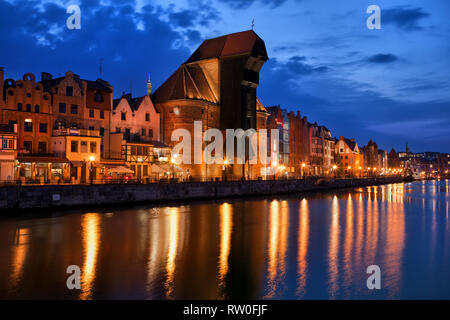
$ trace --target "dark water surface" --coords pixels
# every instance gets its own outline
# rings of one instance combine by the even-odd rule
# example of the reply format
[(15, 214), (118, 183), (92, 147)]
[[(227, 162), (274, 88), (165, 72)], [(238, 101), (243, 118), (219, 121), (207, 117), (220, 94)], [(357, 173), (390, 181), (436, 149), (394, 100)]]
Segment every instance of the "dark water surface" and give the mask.
[[(143, 206), (139, 207), (57, 213), (44, 217), (0, 218), (0, 298), (114, 299), (119, 298), (164, 299), (270, 298), (275, 299), (364, 299), (368, 298), (403, 299), (450, 299), (450, 230), (449, 211), (450, 193), (449, 180), (442, 180), (389, 185), (267, 199), (231, 200), (159, 207)], [(79, 265), (81, 272), (81, 290), (69, 290), (66, 285), (67, 275), (66, 270), (69, 265)], [(369, 265), (379, 265), (381, 272), (381, 290), (369, 290), (366, 285), (367, 276), (366, 270)]]

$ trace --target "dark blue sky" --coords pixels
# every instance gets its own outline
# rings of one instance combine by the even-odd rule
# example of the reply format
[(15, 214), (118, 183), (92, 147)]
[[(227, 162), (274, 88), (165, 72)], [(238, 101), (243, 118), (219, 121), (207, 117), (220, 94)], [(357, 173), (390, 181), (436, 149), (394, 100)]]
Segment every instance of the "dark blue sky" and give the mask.
[[(363, 0), (330, 1), (312, 0), (185, 0), (181, 1), (159, 0), (86, 0), (72, 1), (54, 0), (38, 1), (0, 0), (0, 65), (5, 68), (6, 77), (17, 78), (28, 72), (34, 72), (40, 79), (40, 72), (45, 71), (59, 77), (69, 69), (86, 79), (96, 79), (99, 75), (99, 60), (103, 58), (103, 78), (113, 84), (116, 97), (131, 87), (134, 95), (143, 95), (146, 91), (146, 82), (150, 71), (154, 90), (162, 84), (204, 39), (250, 29), (254, 17), (255, 30), (265, 41), (270, 58), (261, 71), (258, 95), (265, 106), (279, 104), (288, 110), (298, 110), (310, 120), (327, 126), (335, 136), (355, 137), (359, 145), (365, 145), (370, 138), (375, 139), (381, 148), (403, 150), (407, 141), (413, 151), (433, 151), (450, 152), (450, 1)], [(66, 25), (66, 9), (69, 4), (78, 4), (81, 9), (81, 30), (67, 30)], [(371, 3), (381, 7), (381, 30), (369, 30), (366, 26), (366, 9)]]

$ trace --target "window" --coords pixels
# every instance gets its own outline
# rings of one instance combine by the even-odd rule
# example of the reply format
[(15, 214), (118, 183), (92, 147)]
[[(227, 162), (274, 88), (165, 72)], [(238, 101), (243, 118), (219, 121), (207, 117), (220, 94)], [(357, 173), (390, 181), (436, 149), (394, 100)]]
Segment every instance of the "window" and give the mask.
[(45, 142), (39, 142), (38, 145), (38, 150), (40, 154), (45, 154), (47, 151), (47, 143)]
[(65, 122), (60, 120), (56, 120), (54, 126), (55, 129), (62, 129), (66, 128), (66, 124)]
[(24, 141), (23, 144), (24, 149), (28, 151), (30, 153), (32, 153), (32, 141)]
[(39, 105), (35, 105), (35, 113), (39, 113)]
[(89, 109), (89, 116), (90, 118), (94, 118), (94, 109)]
[(74, 104), (71, 104), (71, 114), (77, 114), (78, 112), (78, 105)]
[(77, 153), (78, 151), (78, 141), (71, 141), (71, 152), (73, 153)]
[(125, 140), (129, 140), (130, 138), (130, 130), (131, 129), (127, 128), (125, 130)]
[(9, 139), (5, 138), (1, 141), (3, 141), (2, 146), (3, 149), (12, 150), (14, 149), (14, 139)]
[(94, 127), (95, 126), (89, 126), (89, 130), (93, 131), (94, 129), (95, 131)]
[(148, 176), (148, 165), (143, 165), (143, 176)]
[(80, 146), (80, 152), (82, 153), (86, 153), (88, 152), (87, 147), (87, 142), (85, 141), (81, 141)]
[(27, 112), (31, 112), (31, 104), (27, 104), (26, 106), (26, 110)]
[(66, 104), (64, 103), (59, 103), (59, 113), (66, 113)]
[(121, 112), (121, 120), (126, 120), (126, 112)]
[(100, 136), (104, 136), (104, 129), (102, 126), (100, 129)]
[(341, 147), (340, 152), (343, 153), (344, 151), (343, 147), (342, 149)]
[(149, 128), (149, 137), (152, 138), (153, 138), (153, 129), (151, 128)]
[(121, 132), (121, 128), (117, 127), (116, 129), (116, 133), (120, 133)]
[(32, 132), (32, 120), (28, 119), (27, 118), (24, 122), (24, 131), (27, 132)]
[(103, 119), (104, 119), (104, 111), (102, 110), (100, 110), (100, 118)]
[(150, 121), (150, 114), (148, 113), (145, 114), (145, 119), (146, 121)]
[(17, 125), (17, 121), (15, 120), (10, 120), (9, 122), (9, 126), (13, 127), (16, 123)]
[(73, 87), (71, 86), (67, 86), (66, 89), (66, 96), (73, 96)]
[(103, 102), (103, 96), (100, 92), (96, 92), (94, 98), (95, 101), (98, 102)]
[(146, 130), (147, 129), (143, 128), (141, 130), (141, 135), (144, 136), (146, 135)]
[(18, 111), (22, 111), (22, 103), (18, 103), (17, 108)]
[(39, 126), (39, 132), (43, 133), (47, 133), (47, 123), (40, 123)]
[(90, 153), (96, 153), (96, 144), (97, 146), (96, 142), (90, 142)]

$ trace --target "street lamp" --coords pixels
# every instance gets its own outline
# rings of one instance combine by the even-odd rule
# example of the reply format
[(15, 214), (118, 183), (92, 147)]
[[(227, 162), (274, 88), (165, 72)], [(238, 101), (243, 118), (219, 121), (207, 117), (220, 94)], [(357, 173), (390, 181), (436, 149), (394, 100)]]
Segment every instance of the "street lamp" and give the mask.
[(227, 180), (227, 171), (228, 161), (226, 158), (223, 162), (224, 166), (225, 180)]
[(336, 171), (337, 167), (336, 165), (333, 165), (332, 169), (333, 167), (334, 177), (336, 180), (336, 173), (337, 175)]
[(93, 182), (93, 169), (92, 164), (94, 160), (95, 162), (95, 157), (91, 155), (89, 158), (90, 170), (90, 183), (92, 186)]
[(302, 176), (302, 180), (304, 177), (304, 169), (306, 165), (303, 161), (302, 166), (301, 174)]
[(174, 154), (171, 159), (172, 169), (172, 179), (174, 180), (175, 178), (174, 165), (175, 167), (177, 155), (175, 154)]

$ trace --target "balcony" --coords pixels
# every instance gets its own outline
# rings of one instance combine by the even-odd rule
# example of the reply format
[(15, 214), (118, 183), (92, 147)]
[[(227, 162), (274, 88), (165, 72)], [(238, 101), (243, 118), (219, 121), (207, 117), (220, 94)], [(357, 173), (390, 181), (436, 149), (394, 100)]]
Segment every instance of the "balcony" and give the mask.
[(96, 137), (100, 137), (100, 134), (99, 130), (78, 129), (68, 128), (64, 128), (66, 129), (54, 129), (53, 132), (53, 136), (79, 136)]

